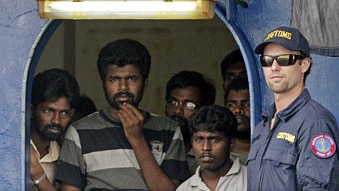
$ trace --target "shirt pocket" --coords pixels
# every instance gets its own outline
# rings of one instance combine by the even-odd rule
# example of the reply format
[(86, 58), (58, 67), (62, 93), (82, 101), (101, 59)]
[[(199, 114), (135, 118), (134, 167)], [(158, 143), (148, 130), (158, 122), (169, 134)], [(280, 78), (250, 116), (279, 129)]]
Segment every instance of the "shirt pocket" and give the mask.
[(249, 153), (247, 159), (246, 165), (248, 165), (249, 162), (254, 161), (257, 157), (257, 155), (259, 151), (259, 147), (257, 146), (251, 146), (250, 152)]
[(276, 147), (273, 149), (268, 149), (263, 158), (265, 160), (269, 160), (272, 165), (276, 167), (280, 167), (284, 166), (287, 168), (291, 168), (293, 165), (293, 167), (296, 165), (298, 156), (296, 151), (294, 147)]

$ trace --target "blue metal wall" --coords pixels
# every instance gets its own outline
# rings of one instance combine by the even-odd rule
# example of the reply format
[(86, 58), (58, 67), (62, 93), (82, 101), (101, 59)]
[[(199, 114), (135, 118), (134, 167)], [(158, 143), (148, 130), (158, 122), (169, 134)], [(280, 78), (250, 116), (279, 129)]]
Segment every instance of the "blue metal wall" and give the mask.
[[(29, 122), (26, 116), (26, 103), (29, 99), (25, 94), (29, 95), (30, 87), (39, 54), (51, 34), (58, 25), (58, 21), (51, 24), (45, 20), (42, 20), (38, 17), (35, 0), (0, 0), (0, 64), (1, 70), (0, 79), (1, 83), (0, 94), (0, 139), (0, 186), (1, 190), (25, 190), (26, 186), (26, 177), (28, 177), (29, 165), (26, 164), (29, 157), (27, 157), (29, 132), (25, 130), (26, 122)], [(284, 0), (269, 1), (257, 0), (247, 0), (248, 8), (244, 8), (236, 4), (235, 0), (226, 0), (218, 3), (216, 13), (222, 19), (233, 34), (244, 55), (247, 57), (246, 62), (249, 73), (252, 101), (252, 115), (253, 116), (252, 125), (257, 122), (262, 109), (266, 107), (272, 101), (272, 97), (263, 81), (262, 73), (257, 64), (258, 60), (257, 56), (253, 54), (254, 45), (260, 42), (266, 32), (275, 27), (282, 25), (289, 25), (291, 8), (291, 2)], [(339, 70), (339, 58), (334, 58), (312, 55), (314, 64), (307, 83), (313, 97), (327, 107), (339, 118), (339, 109), (336, 97), (339, 92), (337, 85), (339, 78), (337, 74)]]
[(25, 139), (26, 135), (25, 126), (25, 97), (27, 73), (27, 63), (30, 56), (31, 48), (41, 29), (46, 21), (38, 19), (35, 0), (0, 0), (0, 66), (1, 70), (0, 79), (1, 83), (0, 94), (0, 148), (0, 157), (1, 161), (0, 166), (0, 190), (25, 190), (25, 161), (26, 157), (25, 146)]

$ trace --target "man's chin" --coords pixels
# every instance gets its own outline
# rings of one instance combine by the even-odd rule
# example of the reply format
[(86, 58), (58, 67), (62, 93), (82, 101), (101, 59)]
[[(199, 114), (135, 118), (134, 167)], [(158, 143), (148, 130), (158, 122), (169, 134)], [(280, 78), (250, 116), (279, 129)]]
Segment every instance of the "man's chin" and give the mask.
[(112, 103), (111, 101), (110, 106), (116, 110), (120, 110), (120, 106), (124, 103), (117, 102), (114, 102)]
[(185, 127), (186, 126), (186, 122), (182, 119), (176, 118), (171, 118), (174, 120), (178, 122), (178, 123), (181, 127)]
[(186, 125), (185, 121), (178, 121), (178, 124), (182, 127), (186, 127)]
[(51, 141), (56, 141), (60, 140), (62, 136), (60, 135), (62, 134), (46, 134), (45, 137), (46, 140)]

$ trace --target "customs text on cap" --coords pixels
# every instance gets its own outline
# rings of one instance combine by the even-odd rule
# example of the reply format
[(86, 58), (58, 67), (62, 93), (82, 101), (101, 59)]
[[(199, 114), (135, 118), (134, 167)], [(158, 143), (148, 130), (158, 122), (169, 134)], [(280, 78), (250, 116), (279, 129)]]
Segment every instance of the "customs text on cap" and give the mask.
[(294, 51), (299, 51), (306, 56), (310, 56), (310, 51), (309, 44), (307, 40), (304, 36), (298, 29), (290, 27), (282, 26), (271, 31), (266, 35), (262, 43), (259, 44), (255, 49), (255, 53), (258, 54), (262, 54), (264, 48), (267, 44), (271, 43), (275, 43), (280, 45), (287, 49)]

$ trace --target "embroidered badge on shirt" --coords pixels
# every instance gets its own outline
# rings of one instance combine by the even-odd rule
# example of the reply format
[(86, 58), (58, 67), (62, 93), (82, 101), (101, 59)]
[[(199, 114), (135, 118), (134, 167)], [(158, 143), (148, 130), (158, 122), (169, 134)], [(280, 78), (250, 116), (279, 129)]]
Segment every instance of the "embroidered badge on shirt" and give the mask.
[(152, 149), (152, 153), (159, 165), (162, 161), (163, 157), (163, 147), (164, 143), (159, 141), (152, 141), (151, 143)]
[(332, 156), (335, 153), (336, 149), (336, 145), (334, 139), (330, 136), (326, 134), (319, 134), (315, 136), (314, 136), (311, 141), (311, 149), (312, 151), (317, 157), (322, 158), (328, 158)]

